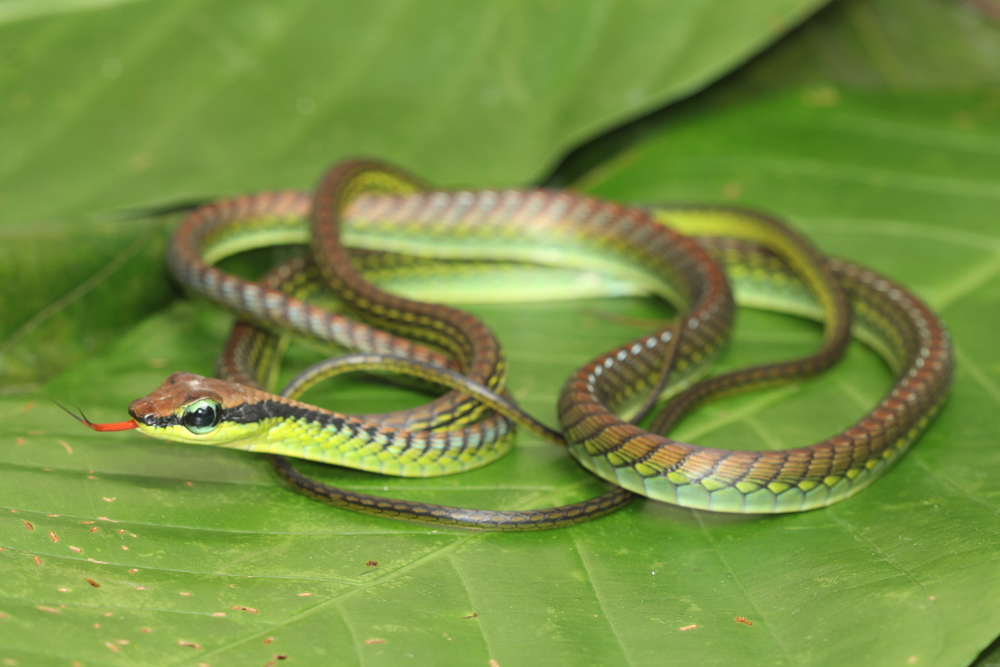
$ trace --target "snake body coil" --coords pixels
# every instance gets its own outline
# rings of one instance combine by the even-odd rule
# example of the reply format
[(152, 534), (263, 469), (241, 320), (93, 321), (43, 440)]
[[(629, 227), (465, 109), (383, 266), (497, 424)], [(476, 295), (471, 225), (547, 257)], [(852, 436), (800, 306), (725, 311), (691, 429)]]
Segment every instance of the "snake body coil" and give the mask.
[[(152, 436), (294, 456), (399, 475), (422, 476), (446, 474), (486, 464), (508, 452), (514, 419), (558, 442), (560, 437), (521, 412), (504, 393), (506, 366), (500, 345), (483, 322), (461, 311), (386, 294), (363, 278), (340, 243), (342, 234), (353, 245), (449, 259), (514, 260), (609, 273), (669, 299), (681, 314), (677, 322), (602, 354), (570, 376), (561, 393), (557, 412), (569, 452), (589, 470), (629, 491), (684, 506), (728, 512), (773, 513), (805, 510), (833, 503), (861, 489), (888, 468), (924, 430), (947, 394), (953, 363), (946, 329), (931, 311), (903, 288), (872, 272), (818, 255), (801, 237), (774, 220), (746, 211), (711, 208), (662, 208), (649, 212), (564, 192), (536, 191), (424, 192), (418, 182), (389, 166), (355, 161), (333, 169), (322, 182), (314, 201), (297, 192), (251, 195), (206, 205), (191, 213), (173, 238), (169, 259), (171, 270), (183, 284), (232, 310), (247, 321), (236, 327), (219, 365), (221, 381), (180, 374), (129, 408), (140, 429)], [(884, 356), (898, 375), (894, 386), (877, 406), (846, 431), (811, 446), (778, 451), (731, 451), (679, 442), (662, 434), (694, 407), (717, 397), (815, 375), (837, 361), (851, 335), (851, 306), (855, 312), (855, 332)], [(277, 354), (277, 335), (261, 328), (285, 329), (362, 352), (308, 371), (291, 395), (324, 376), (353, 369), (395, 369), (458, 389), (411, 411), (356, 417), (327, 411), (261, 390)], [(365, 496), (309, 481), (280, 456), (274, 458), (279, 473), (302, 492), (351, 509), (453, 525), (519, 530), (567, 525), (611, 512), (630, 500), (631, 494), (620, 489), (577, 505), (522, 512), (467, 510)], [(735, 274), (739, 300), (822, 319), (826, 329), (821, 349), (807, 357), (700, 379), (728, 338), (735, 303), (716, 255)], [(245, 282), (212, 266), (218, 259), (255, 246), (306, 241), (311, 236), (319, 272), (355, 313), (383, 329), (360, 324), (295, 297), (318, 283), (306, 263), (284, 266), (262, 283)], [(648, 431), (617, 416), (649, 389), (675, 394)], [(697, 242), (674, 230), (706, 237)], [(311, 235), (303, 221), (312, 217)]]

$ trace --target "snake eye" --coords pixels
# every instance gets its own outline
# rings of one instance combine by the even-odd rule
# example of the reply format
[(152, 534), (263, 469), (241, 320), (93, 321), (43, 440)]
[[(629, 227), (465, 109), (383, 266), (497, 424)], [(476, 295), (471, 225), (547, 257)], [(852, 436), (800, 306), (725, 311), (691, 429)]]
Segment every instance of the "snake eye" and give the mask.
[(221, 407), (216, 401), (209, 399), (202, 399), (186, 407), (181, 419), (182, 424), (191, 432), (195, 434), (205, 434), (216, 428), (221, 421)]

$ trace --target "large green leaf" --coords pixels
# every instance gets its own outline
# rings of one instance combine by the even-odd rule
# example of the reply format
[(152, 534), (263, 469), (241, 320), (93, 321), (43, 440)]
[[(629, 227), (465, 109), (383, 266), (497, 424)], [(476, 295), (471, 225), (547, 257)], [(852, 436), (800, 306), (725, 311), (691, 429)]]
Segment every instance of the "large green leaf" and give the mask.
[[(116, 329), (136, 322), (167, 300), (166, 280), (155, 268), (162, 248), (158, 235), (100, 213), (114, 207), (189, 200), (249, 190), (312, 186), (328, 163), (359, 154), (382, 157), (415, 170), (437, 184), (499, 185), (526, 182), (545, 172), (566, 148), (607, 128), (705, 86), (796, 24), (825, 0), (768, 0), (735, 14), (720, 0), (691, 0), (675, 3), (387, 1), (358, 3), (312, 1), (236, 3), (213, 0), (175, 2), (25, 1), (0, 1), (0, 279), (16, 286), (0, 296), (0, 384), (26, 385), (46, 378), (76, 359), (99, 350)], [(111, 280), (136, 286), (120, 292), (113, 312), (100, 284)]]
[(133, 2), (86, 11), (94, 2), (60, 3), (51, 15), (0, 24), (7, 60), (3, 80), (5, 104), (0, 110), (2, 219), (21, 221), (124, 205), (253, 189), (311, 185), (330, 162), (357, 154), (377, 155), (417, 170), (434, 183), (494, 186), (526, 182), (543, 172), (566, 148), (614, 124), (705, 86), (784, 32), (824, 2), (820, 0), (769, 0), (737, 14), (719, 0), (698, 0), (660, 5), (597, 3), (342, 2), (231, 3), (201, 0), (181, 3)]
[[(280, 654), (303, 664), (535, 664), (961, 665), (969, 662), (997, 634), (997, 481), (996, 424), (988, 418), (1000, 397), (998, 352), (988, 334), (997, 328), (996, 148), (1000, 143), (990, 95), (863, 95), (814, 87), (752, 102), (688, 104), (662, 130), (583, 182), (593, 192), (633, 200), (723, 200), (766, 208), (789, 216), (826, 250), (869, 264), (912, 286), (945, 314), (954, 331), (960, 366), (952, 399), (934, 426), (895, 470), (864, 493), (823, 511), (763, 519), (715, 516), (643, 501), (601, 521), (551, 533), (516, 535), (473, 534), (378, 520), (327, 508), (286, 490), (261, 457), (154, 442), (134, 434), (90, 434), (41, 399), (0, 398), (5, 514), (1, 515), (0, 658), (20, 664), (266, 664)], [(646, 329), (666, 312), (653, 301), (605, 301), (475, 308), (498, 332), (511, 355), (513, 392), (527, 408), (551, 423), (553, 398), (566, 374), (594, 353)], [(890, 376), (873, 354), (857, 344), (837, 370), (815, 381), (707, 407), (683, 424), (677, 435), (724, 446), (784, 447), (824, 437), (859, 416), (888, 387)], [(95, 420), (121, 419), (126, 402), (152, 388), (171, 369), (209, 372), (227, 319), (204, 306), (180, 303), (145, 320), (104, 354), (78, 364), (44, 388), (48, 395), (80, 403)], [(526, 507), (580, 499), (603, 488), (553, 447), (522, 434), (514, 454), (482, 471), (439, 480), (397, 480), (309, 465), (308, 471), (328, 481), (417, 500), (496, 507)], [(746, 311), (725, 361), (730, 366), (795, 355), (818, 343), (816, 328), (796, 320)], [(348, 410), (413, 403), (411, 394), (355, 382), (315, 398)], [(149, 235), (149, 258), (159, 229), (153, 223), (132, 233)], [(142, 265), (140, 255), (109, 255)]]

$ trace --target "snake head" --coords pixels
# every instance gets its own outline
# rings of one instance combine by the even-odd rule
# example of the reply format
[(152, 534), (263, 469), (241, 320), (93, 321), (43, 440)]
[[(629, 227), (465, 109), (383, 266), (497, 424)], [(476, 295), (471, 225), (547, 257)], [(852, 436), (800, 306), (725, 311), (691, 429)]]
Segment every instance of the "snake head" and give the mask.
[(157, 438), (196, 444), (207, 444), (230, 447), (239, 447), (240, 443), (257, 434), (261, 427), (260, 415), (252, 408), (262, 404), (267, 394), (250, 388), (186, 372), (179, 372), (171, 375), (152, 393), (131, 403), (129, 411), (140, 431)]

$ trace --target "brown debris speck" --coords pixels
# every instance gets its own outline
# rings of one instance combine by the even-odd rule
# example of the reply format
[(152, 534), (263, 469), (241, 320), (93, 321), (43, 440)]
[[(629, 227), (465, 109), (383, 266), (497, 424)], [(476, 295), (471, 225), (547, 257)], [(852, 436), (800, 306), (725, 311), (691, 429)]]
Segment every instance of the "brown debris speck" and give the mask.
[(258, 609), (246, 606), (232, 606), (231, 609), (233, 610), (246, 611), (250, 613), (256, 614), (260, 613)]
[(98, 526), (94, 526), (90, 528), (90, 532), (97, 532), (99, 528)]
[(177, 642), (179, 646), (194, 648), (199, 650), (202, 648), (201, 645), (194, 642), (180, 640)]
[(273, 637), (266, 637), (263, 641), (263, 645), (268, 645), (273, 642), (275, 638)]
[(68, 548), (76, 553), (82, 553), (82, 549), (78, 547), (70, 545)]
[(282, 661), (280, 660), (285, 660), (289, 657), (285, 654), (277, 654), (274, 656), (277, 660)]
[(33, 525), (29, 522), (25, 520), (23, 522), (25, 526), (28, 530), (32, 530), (34, 529)]
[(100, 586), (102, 585), (93, 580), (89, 578), (85, 578), (85, 582), (86, 581), (93, 587), (98, 588), (102, 587)]
[(374, 560), (368, 560), (365, 564), (366, 566), (371, 567), (377, 567), (379, 564), (379, 562)]
[(476, 618), (478, 617), (478, 613), (474, 612), (470, 615), (461, 617), (463, 619), (467, 619)]
[(754, 624), (745, 617), (740, 616), (735, 618), (734, 619), (735, 622), (744, 624), (750, 626)]

